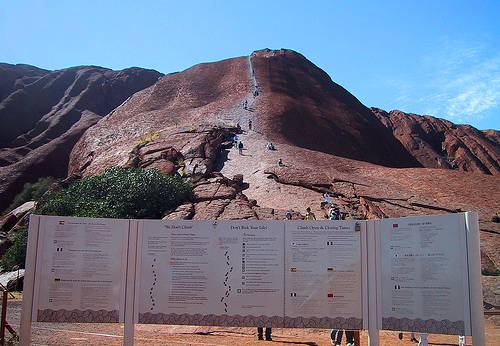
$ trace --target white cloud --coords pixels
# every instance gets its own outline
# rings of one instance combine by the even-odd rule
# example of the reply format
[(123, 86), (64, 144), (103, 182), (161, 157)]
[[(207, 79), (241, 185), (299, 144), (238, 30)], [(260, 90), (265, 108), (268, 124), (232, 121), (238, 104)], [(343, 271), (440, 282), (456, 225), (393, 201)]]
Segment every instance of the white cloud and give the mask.
[(417, 68), (420, 72), (418, 76), (405, 76), (399, 80), (391, 80), (386, 83), (388, 87), (398, 90), (398, 94), (394, 100), (395, 106), (413, 111), (447, 118), (457, 122), (470, 122), (483, 118), (486, 112), (490, 112), (500, 107), (500, 52), (496, 49), (492, 49), (485, 44), (467, 44), (463, 42), (455, 42), (445, 39), (440, 43), (438, 48), (427, 53)]

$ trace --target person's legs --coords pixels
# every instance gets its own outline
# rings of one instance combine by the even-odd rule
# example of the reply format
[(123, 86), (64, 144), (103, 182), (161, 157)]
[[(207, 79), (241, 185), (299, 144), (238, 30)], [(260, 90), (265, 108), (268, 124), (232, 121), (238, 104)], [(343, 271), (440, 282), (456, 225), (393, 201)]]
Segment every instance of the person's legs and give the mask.
[(333, 329), (331, 331), (330, 337), (332, 345), (336, 344), (335, 343), (336, 334), (337, 330)]
[(346, 341), (348, 345), (351, 344), (349, 345), (354, 345), (354, 331), (350, 331), (346, 330)]
[(426, 333), (420, 333), (420, 340), (418, 344), (420, 346), (427, 346), (428, 344), (428, 334)]
[(331, 331), (331, 335), (330, 336), (332, 345), (339, 345), (341, 344), (343, 331), (341, 330), (332, 329)]
[(263, 327), (257, 327), (257, 332), (258, 340), (263, 340)]
[(271, 327), (266, 327), (265, 332), (265, 339), (268, 341), (272, 341), (272, 337), (271, 335), (272, 331)]
[(338, 330), (336, 334), (335, 341), (337, 345), (340, 345), (342, 341), (343, 331), (344, 330)]

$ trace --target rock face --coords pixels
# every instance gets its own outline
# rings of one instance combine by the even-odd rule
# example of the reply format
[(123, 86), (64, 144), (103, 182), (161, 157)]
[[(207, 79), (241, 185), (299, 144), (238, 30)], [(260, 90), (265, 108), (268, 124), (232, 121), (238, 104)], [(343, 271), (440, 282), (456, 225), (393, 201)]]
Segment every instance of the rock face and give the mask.
[(376, 108), (372, 108), (373, 112), (381, 121), (422, 166), (430, 168), (445, 168), (496, 175), (500, 174), (500, 132), (494, 130), (480, 131), (468, 125), (455, 125), (449, 121), (429, 116), (423, 116), (401, 112), (396, 110), (388, 113)]
[(0, 210), (4, 209), (10, 200), (22, 187), (24, 183), (34, 181), (43, 176), (64, 177), (67, 173), (69, 155), (74, 144), (86, 130), (136, 92), (155, 83), (161, 74), (156, 71), (134, 68), (118, 71), (92, 66), (84, 66), (55, 71), (42, 70), (32, 66), (0, 64), (0, 117), (2, 125), (0, 131)]
[(278, 51), (264, 50), (254, 52), (250, 58), (251, 64), (259, 95), (255, 110), (259, 115), (255, 120), (255, 129), (276, 142), (282, 142), (303, 148), (347, 158), (370, 162), (391, 167), (416, 167), (420, 165), (401, 144), (373, 116), (372, 112), (344, 88), (333, 82), (326, 73), (297, 52), (282, 49)]
[[(342, 87), (334, 83), (327, 74), (298, 53), (288, 50), (262, 50), (245, 57), (198, 65), (184, 71), (163, 76), (157, 82), (133, 95), (101, 119), (90, 105), (76, 118), (87, 123), (81, 126), (73, 122), (74, 133), (70, 131), (59, 137), (54, 132), (53, 150), (67, 150), (78, 140), (71, 153), (68, 170), (70, 174), (86, 176), (99, 174), (111, 166), (154, 168), (168, 174), (179, 174), (189, 179), (194, 185), (194, 199), (165, 214), (164, 219), (283, 219), (286, 211), (292, 211), (292, 219), (300, 219), (306, 207), (311, 207), (319, 220), (325, 218), (326, 210), (321, 207), (321, 195), (328, 191), (347, 218), (377, 218), (474, 210), (480, 213), (484, 272), (494, 276), (500, 263), (500, 224), (490, 221), (500, 209), (499, 134), (496, 130), (479, 131), (467, 125), (457, 125), (436, 118), (367, 108)], [(21, 157), (30, 162), (37, 162), (38, 155), (23, 154), (25, 143), (33, 143), (40, 132), (15, 132), (10, 137), (11, 156), (3, 156), (5, 162)], [(65, 155), (44, 155), (38, 160), (39, 171), (48, 172), (55, 163), (49, 159)], [(26, 90), (31, 84), (19, 89), (11, 82), (5, 90)], [(42, 80), (53, 73), (35, 70), (29, 73), (45, 74)], [(241, 151), (233, 144), (236, 140), (244, 144)], [(272, 142), (277, 150), (266, 149), (267, 142)], [(80, 137), (83, 130), (99, 120)], [(21, 113), (31, 122), (29, 114)], [(14, 168), (9, 174), (16, 176)]]

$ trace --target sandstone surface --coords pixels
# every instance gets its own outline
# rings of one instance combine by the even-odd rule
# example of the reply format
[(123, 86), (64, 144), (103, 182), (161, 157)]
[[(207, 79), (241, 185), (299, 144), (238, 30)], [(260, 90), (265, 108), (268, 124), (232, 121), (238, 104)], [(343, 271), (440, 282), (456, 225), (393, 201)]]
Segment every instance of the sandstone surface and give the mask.
[(117, 71), (95, 66), (83, 66), (54, 71), (43, 70), (29, 65), (18, 65), (0, 64), (0, 154), (0, 211), (7, 207), (11, 198), (22, 189), (23, 183), (36, 181), (39, 177), (50, 176), (62, 179), (67, 173), (69, 155), (75, 143), (86, 130), (136, 92), (154, 83), (161, 74), (155, 71), (138, 68), (133, 68)]

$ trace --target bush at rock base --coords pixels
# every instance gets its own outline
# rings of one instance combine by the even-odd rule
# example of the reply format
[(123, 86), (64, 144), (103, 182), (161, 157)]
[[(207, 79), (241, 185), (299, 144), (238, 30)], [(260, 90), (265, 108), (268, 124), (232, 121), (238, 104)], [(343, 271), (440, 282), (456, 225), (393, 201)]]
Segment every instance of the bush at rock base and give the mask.
[(7, 211), (10, 211), (25, 203), (25, 202), (37, 200), (47, 191), (54, 181), (54, 178), (50, 177), (42, 177), (37, 182), (33, 183), (26, 183), (24, 186), (22, 191), (16, 196), (11, 204), (7, 209)]
[(35, 213), (42, 215), (50, 215), (92, 217), (150, 219), (161, 218), (166, 210), (173, 209), (192, 196), (192, 187), (180, 177), (165, 175), (156, 170), (146, 170), (138, 168), (125, 169), (120, 167), (113, 167), (100, 176), (87, 177), (74, 183), (67, 188), (44, 196), (38, 203)]
[(26, 249), (28, 233), (27, 227), (22, 229), (18, 230), (14, 238), (13, 243), (5, 253), (2, 257), (0, 261), (0, 267), (4, 270), (13, 270), (13, 266), (19, 266), (19, 268), (24, 268), (25, 263)]

